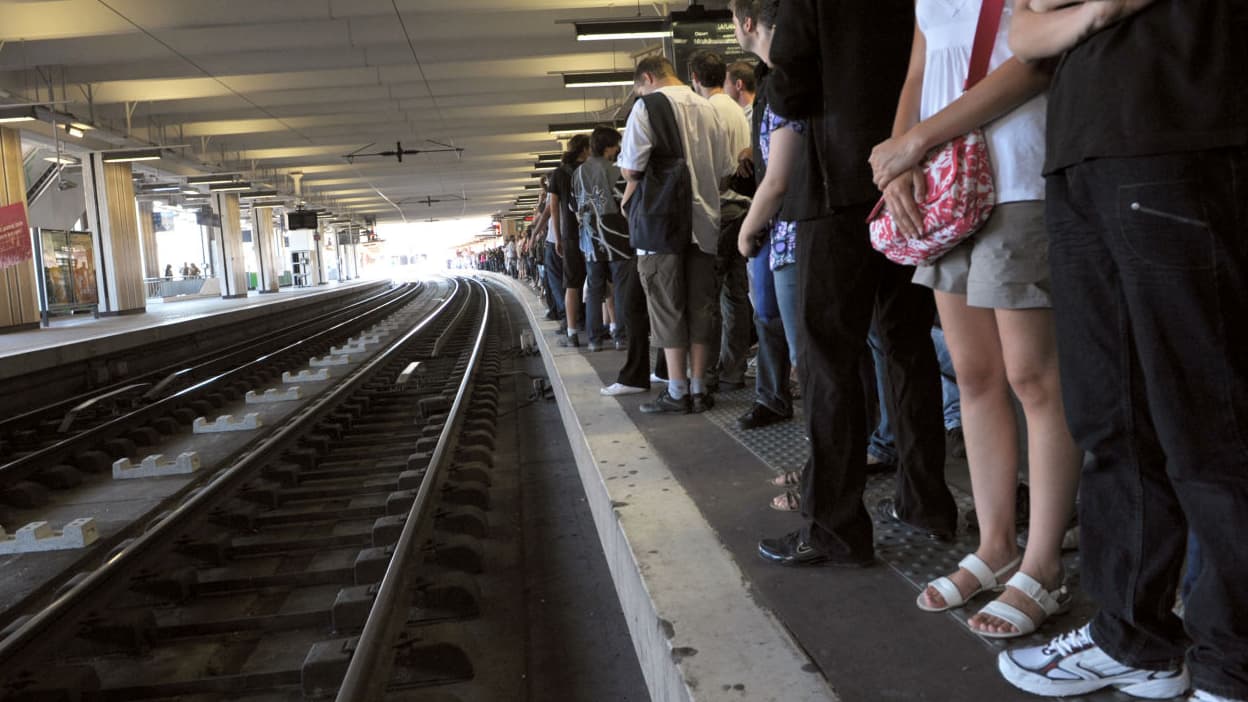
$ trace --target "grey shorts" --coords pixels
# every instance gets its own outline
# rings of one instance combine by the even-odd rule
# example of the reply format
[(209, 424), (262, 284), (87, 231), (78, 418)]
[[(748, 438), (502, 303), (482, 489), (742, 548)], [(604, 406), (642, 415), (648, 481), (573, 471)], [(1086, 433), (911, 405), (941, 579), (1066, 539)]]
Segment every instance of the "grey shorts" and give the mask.
[(687, 348), (692, 344), (708, 344), (717, 333), (714, 322), (718, 299), (718, 284), (715, 272), (715, 257), (702, 251), (695, 246), (680, 254), (650, 254), (637, 256), (638, 275), (646, 295), (653, 343), (660, 348)]
[(1041, 200), (998, 204), (982, 229), (930, 265), (917, 266), (913, 283), (938, 291), (966, 296), (968, 306), (997, 309), (1031, 309), (1052, 307), (1048, 254), (1048, 238), (1044, 222), (1044, 204)]

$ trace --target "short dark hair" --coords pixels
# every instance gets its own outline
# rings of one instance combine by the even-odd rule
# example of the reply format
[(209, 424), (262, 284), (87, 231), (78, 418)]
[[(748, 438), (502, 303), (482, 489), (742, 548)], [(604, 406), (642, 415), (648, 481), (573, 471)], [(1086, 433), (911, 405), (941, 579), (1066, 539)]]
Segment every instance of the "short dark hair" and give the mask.
[(756, 24), (771, 27), (775, 27), (779, 6), (779, 0), (729, 0), (729, 8), (738, 21), (751, 20)]
[(562, 163), (570, 165), (576, 163), (580, 154), (589, 147), (589, 136), (585, 134), (576, 134), (569, 139), (567, 148), (562, 157)]
[(727, 72), (727, 68), (722, 56), (714, 51), (704, 49), (696, 52), (691, 56), (688, 64), (690, 76), (697, 75), (697, 81), (703, 88), (720, 88), (724, 85)]
[(607, 126), (596, 126), (590, 137), (591, 149), (592, 154), (599, 157), (603, 156), (608, 148), (620, 145), (622, 138), (620, 134), (615, 128)]
[(755, 73), (755, 68), (749, 61), (737, 61), (727, 67), (727, 78), (734, 82), (740, 81), (743, 89), (751, 93), (756, 92), (757, 84)]
[(639, 61), (635, 69), (634, 76), (634, 84), (640, 84), (644, 74), (648, 73), (652, 75), (657, 79), (672, 77), (676, 75), (674, 67), (670, 61), (664, 56), (652, 55), (644, 58)]

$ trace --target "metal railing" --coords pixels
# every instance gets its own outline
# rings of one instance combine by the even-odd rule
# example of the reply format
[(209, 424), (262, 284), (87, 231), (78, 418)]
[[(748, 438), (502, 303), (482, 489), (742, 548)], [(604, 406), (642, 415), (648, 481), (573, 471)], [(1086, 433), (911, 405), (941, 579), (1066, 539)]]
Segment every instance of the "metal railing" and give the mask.
[(146, 298), (151, 299), (160, 299), (185, 295), (196, 295), (202, 290), (204, 282), (207, 278), (203, 276), (188, 276), (145, 278)]

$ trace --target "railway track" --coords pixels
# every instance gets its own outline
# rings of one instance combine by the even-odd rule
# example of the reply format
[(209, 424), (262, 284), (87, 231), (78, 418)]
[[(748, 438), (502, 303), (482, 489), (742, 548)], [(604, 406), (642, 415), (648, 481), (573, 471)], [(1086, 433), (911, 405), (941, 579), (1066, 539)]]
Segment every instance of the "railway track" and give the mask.
[(6, 700), (315, 699), (366, 700), (471, 678), (475, 667), (454, 627), (431, 637), (440, 625), (476, 616), (479, 592), (470, 575), (481, 571), (494, 449), (494, 421), (498, 411), (499, 328), (503, 325), (484, 283), (459, 279), (438, 306), (320, 394), (274, 424), (266, 434), (236, 448), (211, 471), (189, 480), (130, 528), (113, 531), (62, 582), (49, 584), (6, 613), (7, 626), (0, 633), (0, 697)]

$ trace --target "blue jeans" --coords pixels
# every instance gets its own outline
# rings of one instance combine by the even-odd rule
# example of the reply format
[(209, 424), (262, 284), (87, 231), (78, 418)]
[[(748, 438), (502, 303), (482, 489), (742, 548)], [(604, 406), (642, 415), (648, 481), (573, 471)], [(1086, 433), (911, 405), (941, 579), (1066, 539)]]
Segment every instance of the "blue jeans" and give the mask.
[[(884, 463), (895, 464), (897, 460), (894, 432), (889, 418), (885, 396), (885, 361), (875, 329), (873, 324), (868, 340), (875, 366), (880, 413), (880, 420), (869, 441), (868, 452), (874, 458)], [(960, 398), (952, 361), (942, 329), (933, 327), (931, 333), (940, 370), (942, 391), (944, 425), (947, 431), (961, 427)]]
[(799, 294), (797, 268), (797, 264), (789, 264), (773, 270), (773, 275), (776, 298), (784, 328), (784, 333), (789, 352), (789, 360), (792, 365), (797, 365), (798, 336), (800, 328), (800, 320), (798, 316), (798, 298)]
[[(613, 262), (601, 261), (587, 261), (587, 293), (585, 302), (586, 308), (586, 328), (591, 342), (601, 342), (611, 337), (609, 329), (603, 322), (603, 306), (608, 280), (618, 287), (623, 268), (627, 260)], [(613, 308), (618, 328), (624, 328), (624, 312), (621, 297), (618, 293), (613, 296)]]
[[(1196, 689), (1235, 699), (1248, 699), (1248, 621), (1244, 609), (1244, 585), (1248, 580), (1248, 440), (1248, 328), (1242, 323), (1248, 280), (1248, 148), (1130, 158), (1104, 158), (1083, 162), (1047, 178), (1046, 216), (1062, 389), (1069, 427), (1078, 445), (1094, 457), (1083, 466), (1080, 485), (1081, 585), (1100, 609), (1091, 622), (1093, 640), (1122, 664), (1156, 670), (1185, 658)], [(1181, 622), (1171, 612), (1190, 531), (1200, 543), (1199, 566)]]
[(545, 270), (547, 289), (554, 303), (554, 307), (560, 319), (566, 319), (566, 309), (562, 268), (562, 258), (555, 251), (554, 243), (548, 243), (545, 247)]

